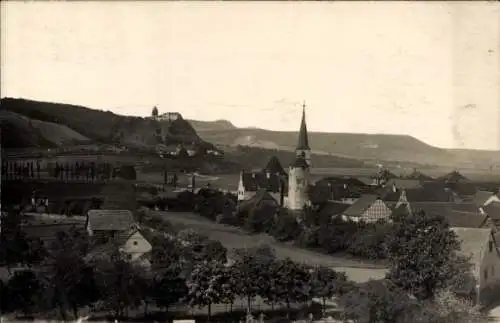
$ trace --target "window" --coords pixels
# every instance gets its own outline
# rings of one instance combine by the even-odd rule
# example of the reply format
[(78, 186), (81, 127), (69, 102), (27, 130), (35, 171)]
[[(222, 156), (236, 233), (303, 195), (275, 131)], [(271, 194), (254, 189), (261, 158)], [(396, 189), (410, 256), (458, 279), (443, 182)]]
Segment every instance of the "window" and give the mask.
[(133, 245), (135, 246), (139, 244), (138, 243), (137, 241), (133, 241)]

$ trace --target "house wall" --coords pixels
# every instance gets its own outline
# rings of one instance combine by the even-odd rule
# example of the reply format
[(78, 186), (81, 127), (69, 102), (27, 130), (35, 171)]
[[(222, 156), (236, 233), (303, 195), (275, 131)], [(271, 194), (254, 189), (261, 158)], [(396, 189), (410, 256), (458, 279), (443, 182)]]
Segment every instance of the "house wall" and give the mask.
[[(479, 278), (479, 295), (481, 303), (488, 304), (495, 300), (500, 299), (500, 255), (491, 236), (488, 244), (482, 248), (481, 252), (482, 260), (477, 269), (480, 272), (476, 273)], [(496, 290), (496, 293), (491, 292)]]
[(359, 219), (361, 221), (369, 223), (375, 222), (381, 219), (385, 219), (388, 220), (392, 211), (390, 210), (382, 200), (377, 200), (363, 213)]
[(122, 247), (123, 251), (131, 256), (132, 260), (135, 260), (152, 250), (151, 244), (144, 238), (140, 232), (136, 232), (128, 239)]

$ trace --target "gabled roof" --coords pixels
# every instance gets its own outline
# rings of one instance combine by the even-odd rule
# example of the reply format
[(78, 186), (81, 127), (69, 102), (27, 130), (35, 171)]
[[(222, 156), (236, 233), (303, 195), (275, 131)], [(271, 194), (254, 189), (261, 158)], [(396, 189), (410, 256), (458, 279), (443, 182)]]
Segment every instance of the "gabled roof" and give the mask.
[(466, 212), (459, 212), (452, 210), (448, 212), (446, 217), (450, 226), (452, 227), (467, 228), (480, 228), (486, 222), (487, 216), (482, 214), (478, 214)]
[(450, 183), (466, 182), (470, 182), (471, 181), (457, 171), (453, 171), (440, 177), (436, 180)]
[[(446, 190), (444, 186), (432, 185), (425, 185), (421, 188), (415, 188), (405, 189), (406, 197), (409, 202), (449, 202), (453, 201), (453, 192)], [(385, 189), (386, 194), (382, 196), (382, 199), (387, 202), (397, 202), (401, 195), (401, 190), (396, 190), (396, 193), (391, 189)]]
[(243, 211), (248, 211), (252, 208), (263, 203), (269, 203), (272, 205), (278, 206), (278, 202), (271, 196), (269, 192), (264, 189), (259, 189), (253, 197), (247, 200), (241, 201), (238, 207), (239, 210), (245, 212)]
[(353, 187), (363, 187), (367, 186), (366, 183), (356, 178), (347, 176), (342, 177), (340, 176), (329, 176), (316, 181), (316, 185), (345, 185)]
[(362, 196), (346, 209), (343, 214), (347, 216), (361, 216), (378, 198), (377, 196), (373, 195), (368, 195), (368, 194)]
[(392, 189), (393, 184), (396, 188), (400, 189), (403, 189), (418, 188), (422, 187), (421, 181), (418, 180), (408, 179), (393, 178), (388, 181), (385, 188)]
[(412, 179), (422, 181), (428, 181), (433, 180), (433, 178), (415, 169), (414, 168), (413, 172), (406, 177), (408, 179)]
[(479, 206), (483, 206), (494, 194), (493, 192), (478, 190), (474, 196), (474, 203), (475, 203)]
[(310, 150), (308, 139), (308, 134), (305, 116), (305, 107), (303, 107), (301, 123), (299, 132), (298, 137), (297, 150)]
[(54, 220), (49, 221), (40, 221), (36, 223), (25, 223), (21, 225), (22, 230), (28, 239), (40, 239), (45, 243), (49, 243), (55, 239), (56, 239), (57, 233), (60, 232), (68, 233), (74, 230), (79, 231), (77, 232), (85, 233), (85, 221), (74, 221)]
[(351, 206), (348, 204), (333, 202), (330, 201), (326, 203), (319, 209), (319, 212), (320, 216), (334, 216), (343, 214)]
[(263, 170), (264, 172), (268, 172), (272, 174), (285, 175), (286, 175), (286, 173), (279, 160), (276, 156), (272, 156), (269, 160), (266, 166)]
[(492, 219), (497, 227), (500, 223), (500, 202), (492, 202), (485, 206), (482, 206), (483, 211)]
[(460, 243), (460, 249), (463, 254), (467, 257), (471, 257), (470, 261), (473, 265), (477, 265), (481, 264), (481, 251), (487, 248), (488, 243), (492, 237), (492, 230), (488, 228), (489, 229), (477, 228), (462, 228), (452, 227), (453, 232), (457, 235), (457, 238)]
[(255, 192), (259, 190), (259, 189), (263, 189), (267, 190), (271, 192), (279, 192), (281, 188), (281, 183), (283, 180), (280, 175), (275, 174), (271, 173), (272, 174), (268, 174), (261, 172), (256, 172), (252, 173), (248, 172), (242, 172), (240, 176), (242, 180), (245, 191), (251, 192)]
[(129, 210), (90, 210), (88, 213), (88, 219), (92, 230), (101, 231), (119, 231), (130, 230), (134, 226), (135, 222), (133, 215)]

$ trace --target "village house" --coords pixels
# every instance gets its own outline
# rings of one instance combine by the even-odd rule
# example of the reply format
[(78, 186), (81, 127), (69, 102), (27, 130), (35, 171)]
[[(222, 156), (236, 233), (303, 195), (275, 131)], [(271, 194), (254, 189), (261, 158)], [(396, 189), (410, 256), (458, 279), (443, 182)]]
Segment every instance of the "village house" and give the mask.
[(500, 202), (500, 190), (497, 189), (496, 192), (494, 192), (479, 190), (476, 193), (474, 197), (474, 202), (479, 206), (485, 206), (493, 202)]
[(460, 243), (460, 250), (464, 256), (468, 257), (472, 267), (472, 273), (476, 280), (477, 303), (487, 305), (499, 299), (500, 275), (500, 254), (499, 250), (496, 246), (496, 241), (491, 229), (485, 228), (463, 228), (453, 227), (452, 229), (457, 236), (457, 238)]
[(361, 222), (372, 223), (376, 222), (380, 220), (385, 220), (389, 221), (392, 211), (379, 197), (375, 195), (364, 195), (351, 205), (342, 213), (342, 217), (344, 220), (348, 220), (356, 222)]
[(500, 224), (500, 202), (492, 201), (492, 202), (488, 204), (481, 207), (480, 208), (481, 213), (485, 214), (490, 222), (494, 232), (499, 232)]
[(87, 233), (85, 229), (86, 223), (87, 222), (86, 217), (79, 216), (69, 217), (53, 214), (25, 213), (21, 215), (21, 229), (27, 239), (40, 242), (42, 246), (46, 248), (50, 247), (51, 243), (57, 238), (57, 234), (61, 232), (69, 235), (72, 232), (76, 233), (77, 232), (86, 235)]
[(86, 228), (89, 235), (93, 237), (97, 245), (96, 249), (92, 251), (92, 257), (100, 254), (104, 254), (112, 248), (116, 246), (123, 252), (130, 256), (131, 260), (137, 260), (151, 252), (152, 246), (144, 237), (140, 232), (139, 227), (135, 221), (131, 212), (127, 210), (90, 210), (88, 213), (88, 219)]
[(267, 191), (282, 207), (285, 203), (286, 187), (286, 174), (277, 157), (272, 156), (265, 167), (261, 171), (251, 172), (241, 171), (238, 186), (237, 197), (238, 195), (238, 201), (245, 201), (251, 199), (259, 191), (263, 189)]

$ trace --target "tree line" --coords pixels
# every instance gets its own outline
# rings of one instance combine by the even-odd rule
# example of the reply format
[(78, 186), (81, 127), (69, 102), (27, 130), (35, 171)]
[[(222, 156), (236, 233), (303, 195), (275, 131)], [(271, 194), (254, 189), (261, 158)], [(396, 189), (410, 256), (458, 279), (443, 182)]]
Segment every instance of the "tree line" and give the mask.
[(227, 251), (221, 244), (191, 230), (183, 230), (173, 233), (169, 225), (160, 226), (163, 233), (169, 232), (172, 238), (166, 237), (162, 234), (152, 234), (149, 238), (153, 246), (149, 265), (132, 261), (115, 246), (110, 254), (93, 254), (93, 241), (84, 233), (74, 230), (58, 232), (53, 240), (45, 246), (41, 241), (26, 238), (21, 230), (15, 227), (18, 215), (10, 215), (3, 225), (8, 231), (3, 231), (0, 252), (2, 262), (12, 268), (19, 264), (31, 266), (22, 270), (15, 271), (9, 281), (1, 285), (2, 312), (54, 316), (64, 320), (77, 316), (82, 308), (91, 307), (94, 312), (107, 312), (115, 318), (127, 316), (129, 310), (142, 308), (147, 315), (152, 304), (166, 313), (172, 305), (207, 308), (207, 315), (210, 320), (212, 304), (228, 304), (232, 306), (239, 297), (245, 299), (249, 310), (252, 311), (252, 302), (258, 297), (273, 305), (285, 305), (289, 309), (295, 304), (306, 304), (316, 297), (325, 299), (342, 292), (349, 283), (343, 274), (327, 268), (306, 266), (288, 259), (277, 259), (272, 250), (267, 247), (234, 250), (232, 261), (228, 262)]

